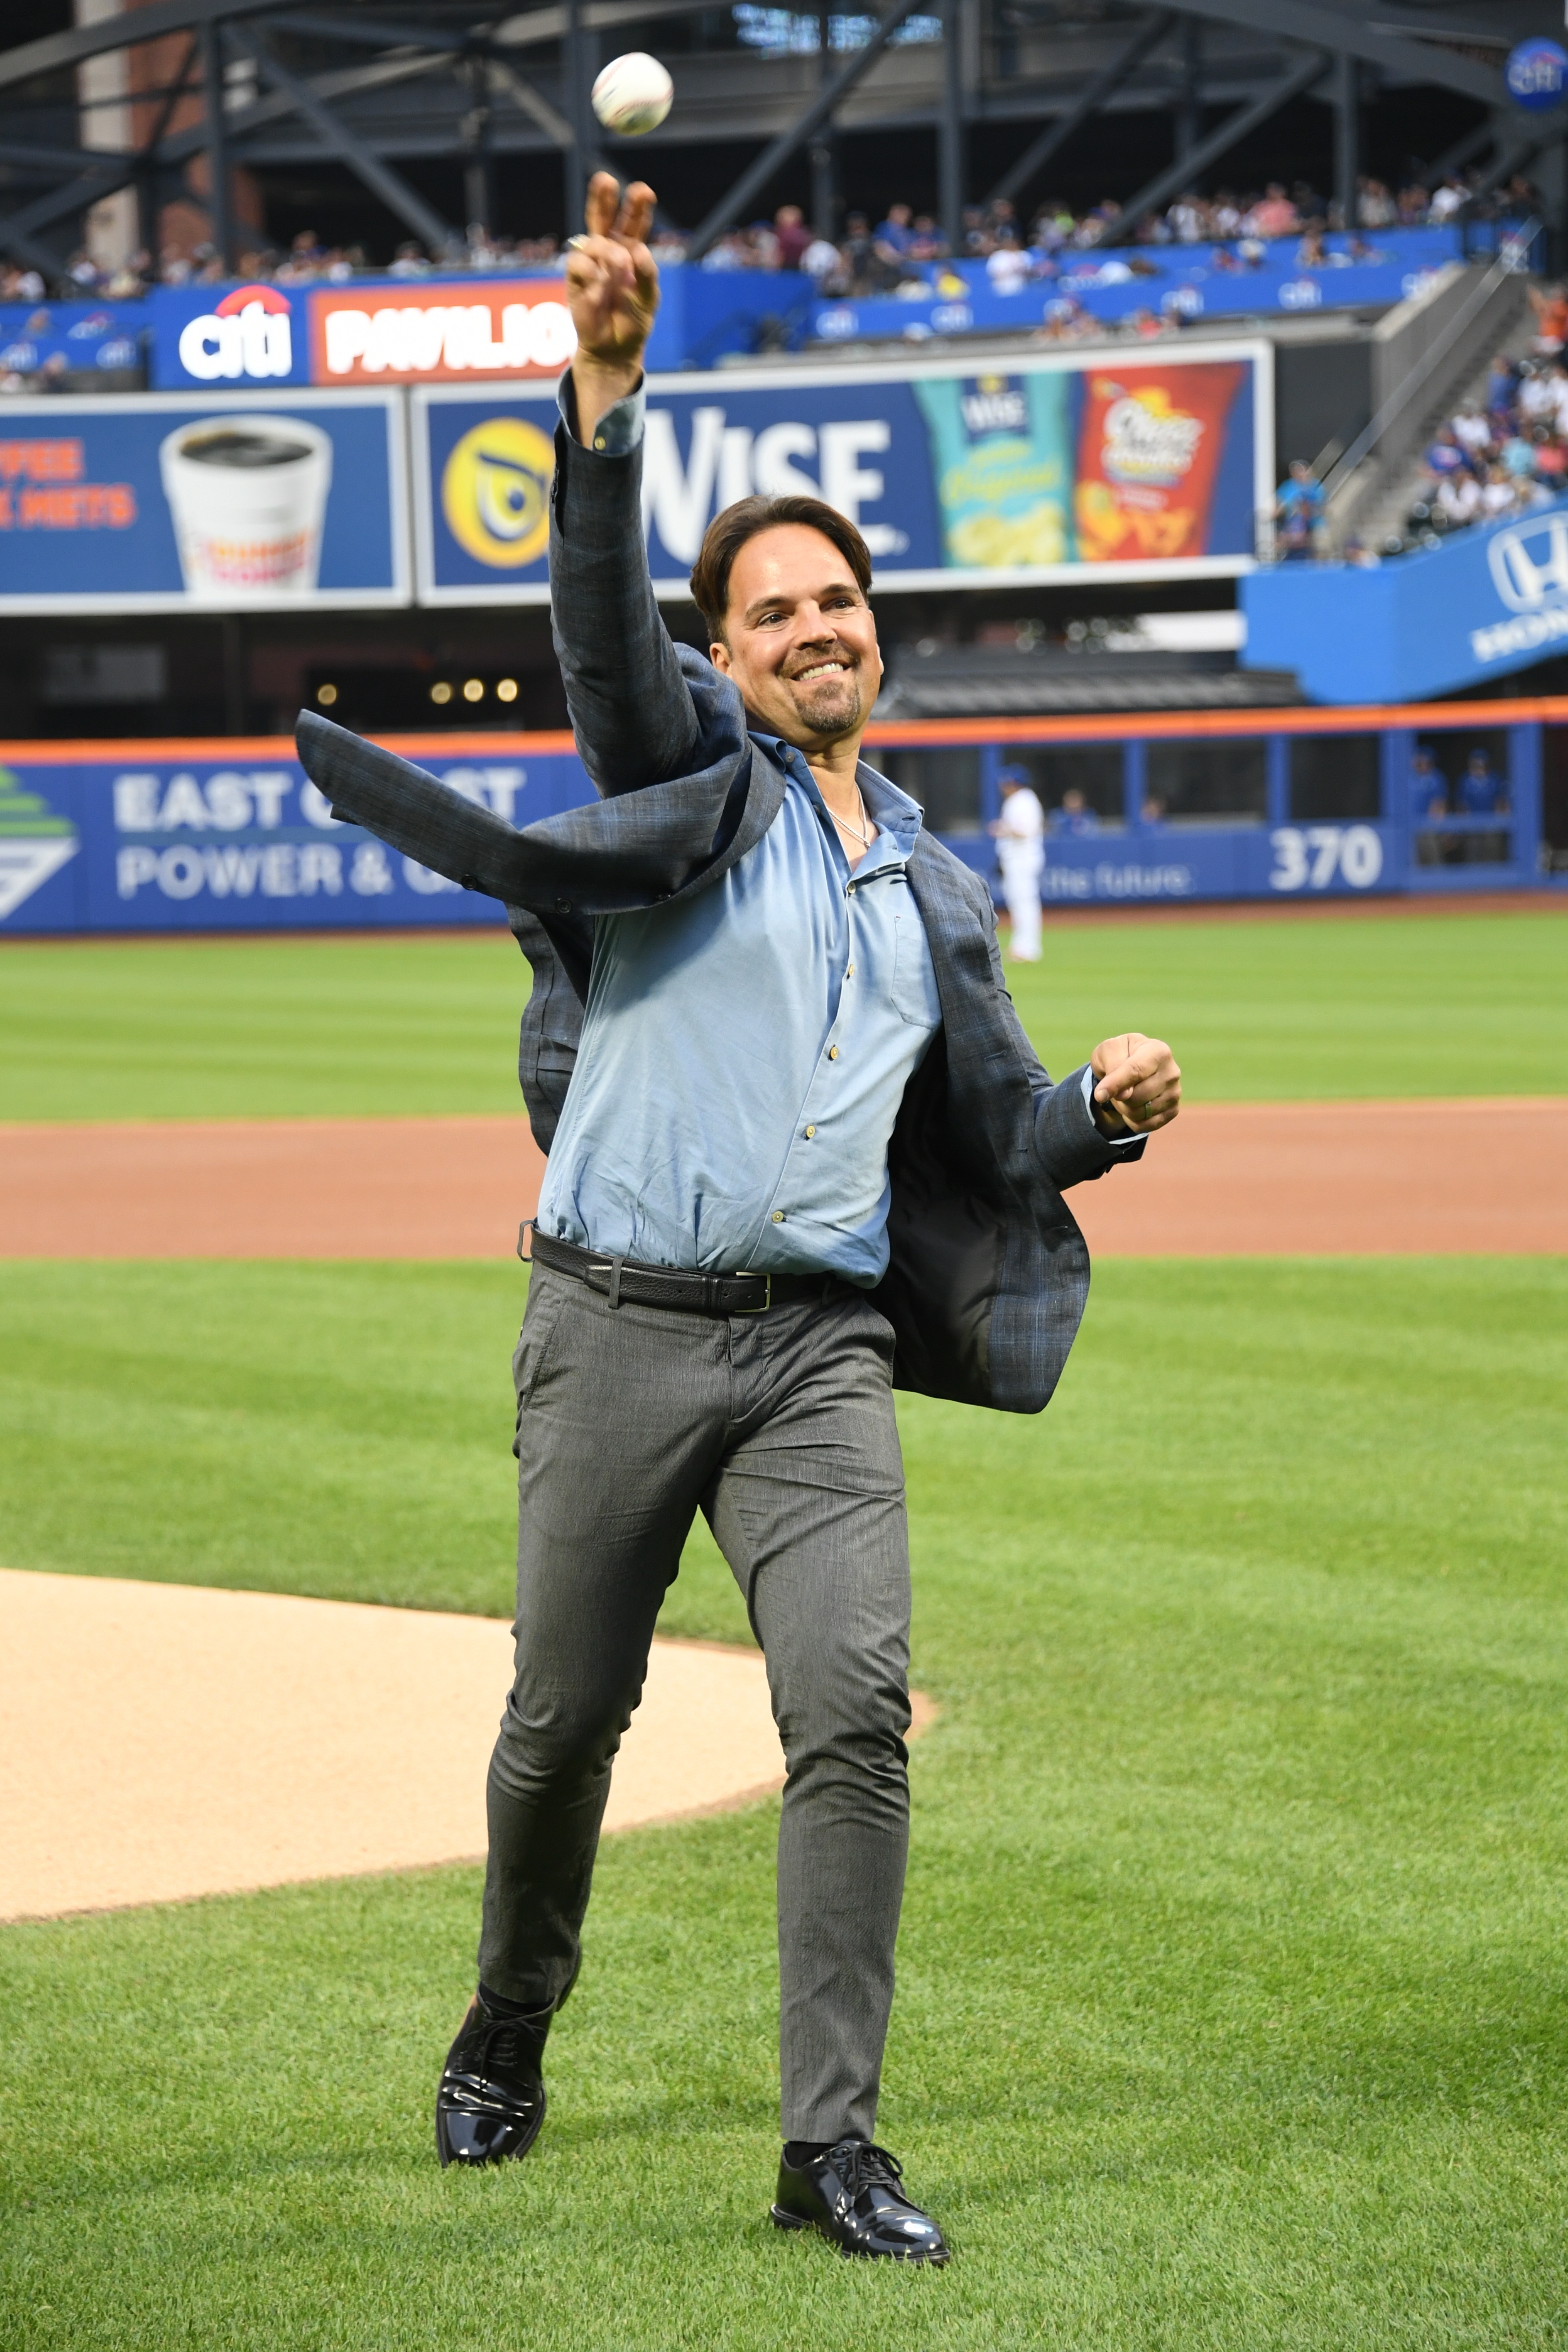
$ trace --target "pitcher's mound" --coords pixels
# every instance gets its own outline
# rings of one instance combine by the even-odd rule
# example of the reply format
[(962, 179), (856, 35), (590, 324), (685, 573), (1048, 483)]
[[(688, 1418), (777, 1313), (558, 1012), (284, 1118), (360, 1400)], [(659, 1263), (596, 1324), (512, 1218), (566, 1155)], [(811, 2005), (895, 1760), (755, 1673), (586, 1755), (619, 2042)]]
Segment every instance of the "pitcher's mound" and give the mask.
[[(485, 1769), (510, 1675), (510, 1627), (494, 1620), (255, 1593), (0, 1570), (0, 1918), (58, 1915), (483, 1856)], [(702, 1644), (657, 1640), (642, 1701), (616, 1763), (605, 1829), (621, 1830), (733, 1804), (782, 1785), (782, 1760), (761, 1655)]]

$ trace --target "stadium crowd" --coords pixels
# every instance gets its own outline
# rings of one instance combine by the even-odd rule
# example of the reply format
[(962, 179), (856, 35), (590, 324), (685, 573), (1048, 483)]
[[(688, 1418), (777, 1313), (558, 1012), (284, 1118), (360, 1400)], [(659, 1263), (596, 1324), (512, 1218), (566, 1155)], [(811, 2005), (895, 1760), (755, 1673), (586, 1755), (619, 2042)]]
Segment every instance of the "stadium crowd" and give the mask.
[(1482, 396), (1464, 404), (1438, 428), (1425, 452), (1425, 482), (1407, 520), (1407, 530), (1425, 544), (1475, 523), (1489, 521), (1545, 503), (1568, 489), (1568, 370), (1563, 352), (1568, 335), (1568, 294), (1559, 286), (1542, 292), (1531, 288), (1537, 327), (1532, 356), (1514, 359), (1504, 353), (1493, 360)]
[[(1210, 246), (1211, 267), (1239, 271), (1260, 267), (1281, 240), (1297, 240), (1296, 260), (1302, 268), (1331, 268), (1383, 257), (1365, 240), (1384, 229), (1447, 224), (1464, 215), (1510, 217), (1531, 210), (1535, 191), (1519, 174), (1502, 190), (1483, 194), (1478, 173), (1447, 173), (1432, 188), (1415, 177), (1395, 191), (1373, 177), (1361, 179), (1353, 224), (1307, 183), (1271, 183), (1260, 192), (1181, 193), (1165, 209), (1132, 220), (1111, 196), (1079, 214), (1062, 199), (1047, 199), (1026, 223), (1007, 199), (966, 208), (960, 258), (984, 262), (992, 282), (1003, 292), (1068, 274), (1096, 248), (1130, 250), (1129, 276), (1140, 276), (1140, 248)], [(829, 297), (928, 296), (954, 254), (932, 215), (895, 201), (876, 224), (865, 212), (849, 212), (837, 240), (815, 235), (796, 205), (727, 234), (702, 258), (708, 270), (802, 270)], [(259, 246), (238, 255), (240, 278), (289, 286), (345, 281), (366, 273), (418, 276), (435, 270), (552, 272), (563, 268), (563, 251), (553, 236), (509, 238), (474, 224), (460, 245), (435, 257), (415, 240), (402, 242), (389, 263), (373, 259), (360, 245), (323, 246), (311, 229), (301, 230), (284, 251)], [(156, 257), (142, 250), (114, 269), (100, 269), (83, 248), (52, 286), (34, 268), (0, 266), (0, 301), (38, 302), (47, 299), (134, 299), (153, 284), (218, 283), (227, 276), (213, 246), (171, 244)], [(687, 239), (680, 230), (665, 224), (653, 241), (657, 258), (670, 265), (686, 259)], [(1159, 275), (1151, 256), (1141, 274)]]

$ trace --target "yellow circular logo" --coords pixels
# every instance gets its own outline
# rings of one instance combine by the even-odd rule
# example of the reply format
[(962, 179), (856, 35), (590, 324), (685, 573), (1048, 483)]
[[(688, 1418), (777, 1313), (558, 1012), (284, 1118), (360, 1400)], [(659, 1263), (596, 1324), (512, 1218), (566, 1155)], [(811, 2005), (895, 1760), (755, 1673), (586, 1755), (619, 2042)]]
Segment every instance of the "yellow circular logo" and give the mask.
[(548, 540), (548, 495), (554, 465), (552, 441), (535, 425), (515, 418), (491, 417), (468, 431), (455, 446), (444, 467), (441, 488), (442, 509), (451, 532), (467, 553), (487, 566), (515, 569), (533, 562), (544, 551)]

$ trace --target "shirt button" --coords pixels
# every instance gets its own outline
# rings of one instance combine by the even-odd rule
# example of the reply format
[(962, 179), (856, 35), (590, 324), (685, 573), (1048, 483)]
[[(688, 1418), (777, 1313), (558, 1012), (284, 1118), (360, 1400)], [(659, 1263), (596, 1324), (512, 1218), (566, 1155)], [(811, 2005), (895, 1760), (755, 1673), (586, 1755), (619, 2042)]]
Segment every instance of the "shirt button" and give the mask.
[(604, 451), (606, 446), (605, 437), (601, 436), (596, 437), (594, 444), (595, 450)]
[(816, 1129), (815, 1125), (807, 1125), (805, 1130), (805, 1139), (811, 1139), (816, 1136)]
[(852, 962), (847, 965), (847, 970), (846, 978), (853, 977), (855, 973), (855, 964)]
[(829, 1047), (827, 1057), (831, 1061), (836, 1061), (839, 1056), (839, 1049), (836, 1045)]
[(781, 1211), (774, 1211), (772, 1214), (772, 1222), (778, 1223), (784, 1222), (784, 1213)]

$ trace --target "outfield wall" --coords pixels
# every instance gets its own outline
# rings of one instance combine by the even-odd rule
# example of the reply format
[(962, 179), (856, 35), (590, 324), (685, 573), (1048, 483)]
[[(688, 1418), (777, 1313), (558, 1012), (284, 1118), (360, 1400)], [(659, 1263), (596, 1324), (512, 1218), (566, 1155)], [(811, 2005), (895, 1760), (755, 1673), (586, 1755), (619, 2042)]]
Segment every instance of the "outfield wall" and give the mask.
[[(973, 868), (995, 881), (990, 836), (1003, 764), (1024, 767), (1050, 808), (1076, 788), (1089, 813), (1082, 829), (1051, 831), (1042, 888), (1047, 906), (1334, 898), (1568, 886), (1542, 845), (1542, 776), (1568, 775), (1568, 698), (1500, 703), (1023, 721), (888, 723), (869, 730), (867, 755), (922, 803), (930, 827)], [(333, 819), (285, 738), (0, 744), (0, 936), (397, 928), (499, 920), (499, 908)], [(593, 797), (570, 735), (453, 732), (384, 739), (461, 793), (521, 827)], [(1475, 751), (1483, 751), (1508, 805), (1489, 814), (1429, 817), (1416, 761), (1423, 752), (1455, 788)]]

